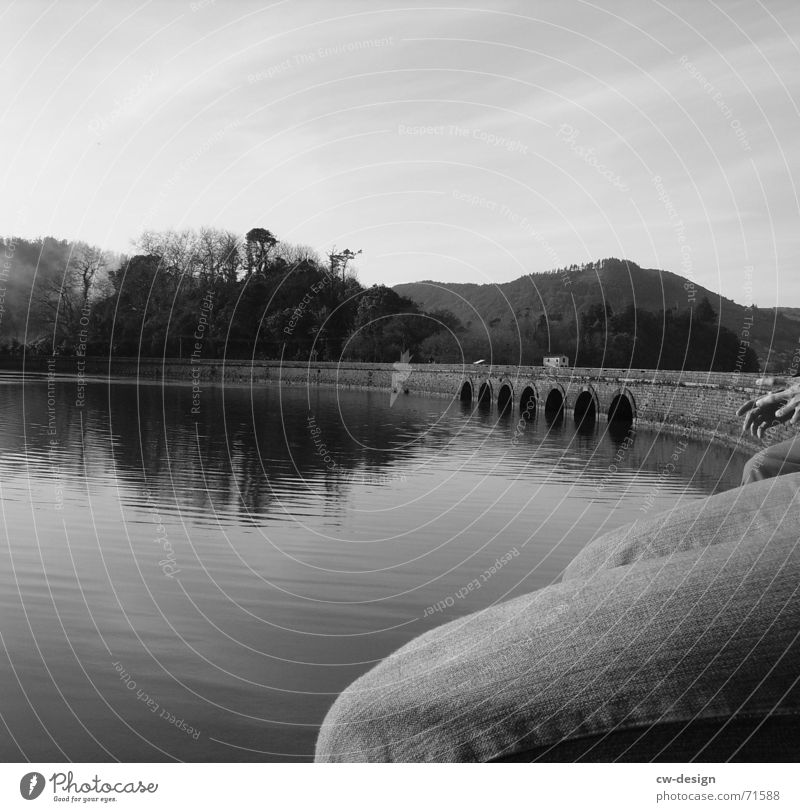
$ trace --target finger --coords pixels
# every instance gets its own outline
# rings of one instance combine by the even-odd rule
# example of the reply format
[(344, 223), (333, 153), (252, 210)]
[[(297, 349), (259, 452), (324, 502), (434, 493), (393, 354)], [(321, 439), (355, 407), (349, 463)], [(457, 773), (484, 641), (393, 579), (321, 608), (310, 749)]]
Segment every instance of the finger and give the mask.
[(736, 413), (737, 416), (741, 416), (755, 407), (755, 400), (749, 400), (739, 407)]

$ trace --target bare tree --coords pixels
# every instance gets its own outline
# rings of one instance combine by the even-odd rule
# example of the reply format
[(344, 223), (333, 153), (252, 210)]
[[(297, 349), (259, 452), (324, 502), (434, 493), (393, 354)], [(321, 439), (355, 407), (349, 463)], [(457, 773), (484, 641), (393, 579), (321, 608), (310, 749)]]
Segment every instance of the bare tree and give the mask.
[(237, 280), (239, 273), (242, 268), (242, 256), (243, 248), (241, 240), (235, 233), (226, 230), (219, 232), (220, 236), (218, 244), (218, 249), (220, 254), (222, 274), (226, 282), (232, 283)]
[(201, 251), (199, 244), (201, 238), (193, 229), (186, 229), (179, 231), (171, 229), (160, 232), (146, 231), (133, 243), (139, 252), (146, 255), (158, 256), (161, 260), (161, 265), (164, 271), (173, 274), (178, 277), (186, 275), (191, 276), (195, 275), (200, 264), (199, 255)]
[(160, 232), (146, 231), (133, 243), (141, 254), (159, 256), (162, 270), (177, 277), (191, 277), (206, 285), (212, 285), (221, 278), (228, 282), (235, 282), (242, 267), (242, 243), (239, 236), (230, 231), (203, 226), (199, 231), (187, 229), (181, 231), (167, 230)]
[(284, 261), (287, 265), (292, 266), (300, 265), (301, 263), (310, 262), (317, 265), (321, 264), (319, 254), (311, 247), (306, 245), (283, 242), (281, 242), (276, 250), (276, 256)]
[(107, 285), (106, 272), (110, 256), (97, 247), (79, 243), (72, 252), (63, 272), (45, 276), (37, 280), (36, 297), (42, 315), (51, 328), (53, 347), (57, 347), (64, 343), (75, 343), (88, 320), (92, 302), (104, 291)]
[(102, 250), (94, 246), (84, 245), (71, 264), (77, 279), (81, 296), (80, 304), (82, 309), (86, 309), (90, 303), (91, 295), (96, 285), (96, 282), (100, 282), (100, 278), (107, 269), (108, 257)]
[(208, 284), (212, 284), (220, 278), (231, 283), (236, 281), (241, 264), (241, 242), (239, 237), (232, 232), (208, 227), (204, 227), (200, 231), (197, 242), (197, 261), (200, 275)]

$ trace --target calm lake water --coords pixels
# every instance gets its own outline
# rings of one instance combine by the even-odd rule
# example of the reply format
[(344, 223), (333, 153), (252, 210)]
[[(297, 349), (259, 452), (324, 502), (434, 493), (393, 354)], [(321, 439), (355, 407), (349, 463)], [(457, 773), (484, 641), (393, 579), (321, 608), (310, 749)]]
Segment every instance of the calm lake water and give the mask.
[[(8, 374), (0, 379), (0, 500), (3, 539), (0, 548), (0, 712), (0, 756), (5, 761), (303, 760), (311, 757), (318, 726), (339, 691), (394, 648), (444, 621), (554, 582), (577, 551), (594, 535), (642, 516), (642, 505), (656, 513), (738, 484), (745, 457), (706, 443), (690, 442), (669, 477), (659, 479), (679, 440), (673, 435), (609, 433), (607, 423), (578, 433), (571, 418), (551, 426), (542, 415), (520, 428), (516, 414), (473, 413), (448, 399), (400, 396), (391, 408), (389, 393), (263, 387), (206, 387), (194, 415), (191, 386), (93, 382), (78, 407), (75, 380), (25, 381)], [(463, 588), (505, 556), (508, 562), (470, 593)]]

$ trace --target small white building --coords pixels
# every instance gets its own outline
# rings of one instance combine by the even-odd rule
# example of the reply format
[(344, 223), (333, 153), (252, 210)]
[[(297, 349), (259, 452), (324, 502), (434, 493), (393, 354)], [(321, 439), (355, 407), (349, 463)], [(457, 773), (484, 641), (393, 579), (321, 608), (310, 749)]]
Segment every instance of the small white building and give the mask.
[(543, 359), (543, 367), (569, 367), (569, 360), (567, 355), (559, 355), (557, 356), (545, 356)]

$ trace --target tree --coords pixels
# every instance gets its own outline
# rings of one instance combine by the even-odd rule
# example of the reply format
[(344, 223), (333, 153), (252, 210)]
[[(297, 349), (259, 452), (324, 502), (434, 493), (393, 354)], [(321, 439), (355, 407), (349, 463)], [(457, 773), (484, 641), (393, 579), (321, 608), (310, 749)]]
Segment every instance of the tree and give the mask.
[(136, 255), (109, 274), (114, 293), (97, 309), (101, 326), (112, 352), (122, 354), (179, 354), (177, 343), (175, 347), (167, 346), (167, 332), (171, 320), (176, 318), (173, 311), (180, 278), (177, 274), (165, 269), (160, 257), (155, 255)]
[(178, 230), (170, 229), (162, 232), (148, 231), (143, 232), (134, 244), (141, 256), (157, 256), (166, 271), (177, 276), (193, 276), (199, 271), (201, 250), (199, 234), (191, 229)]
[(84, 245), (77, 256), (74, 265), (80, 288), (82, 309), (86, 309), (90, 301), (90, 297), (92, 292), (106, 268), (107, 258), (101, 249), (93, 246)]
[(232, 232), (228, 231), (223, 231), (221, 235), (218, 246), (220, 252), (222, 277), (225, 283), (232, 285), (236, 283), (241, 267), (241, 255), (242, 247), (241, 242), (238, 236)]
[(717, 322), (717, 315), (710, 302), (706, 296), (701, 301), (697, 306), (695, 312), (695, 317), (700, 323), (713, 324)]
[(348, 264), (358, 255), (362, 253), (361, 249), (355, 252), (345, 248), (342, 252), (337, 253), (334, 247), (329, 255), (330, 269), (331, 273), (338, 276), (340, 274), (344, 283)]
[[(391, 323), (391, 317), (404, 313), (418, 313), (418, 309), (414, 303), (398, 294), (394, 290), (383, 285), (374, 285), (360, 294), (351, 337), (348, 343), (349, 355), (369, 361), (388, 361), (397, 351), (396, 343), (405, 344), (401, 325)], [(399, 351), (411, 349), (407, 346), (400, 346)], [(386, 341), (391, 332), (391, 341)]]
[(206, 289), (215, 287), (219, 281), (236, 282), (240, 265), (240, 256), (241, 242), (237, 235), (229, 231), (205, 227), (200, 229), (195, 241), (194, 264), (197, 269), (199, 278)]
[(310, 246), (285, 242), (280, 242), (275, 251), (276, 257), (282, 259), (289, 267), (303, 263), (311, 263), (316, 266), (320, 266), (321, 262), (318, 253)]
[(73, 246), (63, 272), (43, 275), (38, 284), (36, 296), (41, 314), (51, 333), (52, 347), (73, 353), (79, 344), (85, 345), (86, 341), (80, 339), (82, 332), (86, 331), (96, 291), (102, 288), (108, 257), (100, 248), (81, 243)]
[(246, 263), (245, 268), (248, 275), (254, 274), (266, 276), (272, 250), (278, 243), (277, 238), (267, 229), (256, 227), (247, 232), (245, 246)]

